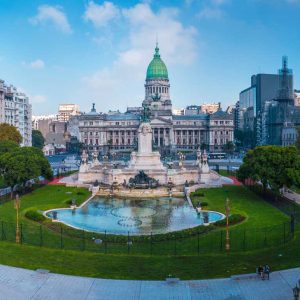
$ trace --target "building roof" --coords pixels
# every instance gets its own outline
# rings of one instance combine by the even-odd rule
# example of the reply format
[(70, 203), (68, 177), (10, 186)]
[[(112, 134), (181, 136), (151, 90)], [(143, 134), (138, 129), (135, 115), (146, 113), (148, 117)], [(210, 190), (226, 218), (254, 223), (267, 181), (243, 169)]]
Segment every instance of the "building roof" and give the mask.
[(106, 120), (110, 121), (114, 121), (133, 120), (139, 120), (140, 118), (140, 116), (136, 114), (128, 113), (120, 113), (118, 114), (106, 115)]
[(173, 120), (205, 120), (207, 118), (207, 114), (196, 114), (198, 115), (194, 114), (196, 115), (173, 115)]
[(218, 118), (225, 119), (232, 119), (232, 115), (227, 113), (228, 112), (221, 111), (223, 110), (218, 110), (218, 111), (210, 115), (210, 118), (215, 119), (220, 119)]
[(164, 79), (168, 79), (168, 72), (165, 64), (160, 57), (160, 55), (158, 45), (156, 45), (155, 52), (154, 56), (147, 69), (146, 78), (146, 80), (151, 79), (156, 79), (160, 78)]

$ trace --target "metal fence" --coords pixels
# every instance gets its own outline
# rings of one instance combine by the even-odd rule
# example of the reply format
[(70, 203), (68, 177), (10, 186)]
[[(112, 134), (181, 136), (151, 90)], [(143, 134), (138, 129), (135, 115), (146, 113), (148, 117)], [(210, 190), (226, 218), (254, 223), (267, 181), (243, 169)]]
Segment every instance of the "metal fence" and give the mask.
[[(60, 249), (71, 250), (90, 251), (103, 253), (118, 254), (159, 255), (195, 255), (205, 253), (218, 253), (225, 252), (226, 238), (226, 233), (225, 229), (217, 229), (213, 231), (204, 231), (200, 228), (194, 231), (189, 235), (181, 236), (174, 233), (165, 235), (152, 235), (140, 237), (132, 236), (129, 231), (127, 236), (115, 236), (108, 233), (100, 234), (79, 230), (75, 230), (66, 226), (57, 223), (50, 224), (51, 228), (42, 225), (20, 224), (19, 230), (20, 240), (21, 244)], [(241, 228), (237, 227), (230, 228), (230, 251), (245, 251), (275, 247), (286, 244), (293, 238), (296, 228), (293, 220), (278, 225), (258, 228), (241, 225)], [(16, 242), (16, 224), (0, 221), (0, 239), (4, 241)]]

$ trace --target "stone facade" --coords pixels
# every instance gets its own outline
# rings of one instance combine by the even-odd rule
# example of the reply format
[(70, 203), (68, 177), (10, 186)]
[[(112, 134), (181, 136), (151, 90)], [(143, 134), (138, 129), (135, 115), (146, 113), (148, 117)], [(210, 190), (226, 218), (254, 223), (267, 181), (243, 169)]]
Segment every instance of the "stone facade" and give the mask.
[(29, 98), (23, 93), (18, 91), (13, 85), (7, 86), (3, 80), (0, 80), (0, 123), (7, 123), (16, 127), (19, 131), (22, 136), (22, 141), (21, 146), (31, 146), (32, 142), (32, 108), (30, 103), (29, 105)]
[[(161, 60), (158, 47), (156, 47), (154, 57), (148, 66), (145, 87), (145, 98), (142, 105), (148, 107), (150, 111), (150, 122), (152, 129), (152, 139), (154, 147), (158, 149), (161, 153), (174, 153), (178, 151), (195, 151), (200, 145), (205, 145), (208, 150), (213, 151), (222, 151), (225, 144), (233, 140), (234, 123), (233, 116), (221, 111), (220, 108), (214, 113), (201, 113), (189, 115), (174, 115), (172, 112), (172, 103), (170, 95), (170, 84), (166, 67), (162, 60)], [(109, 151), (126, 151), (130, 152), (136, 148), (137, 138), (137, 131), (140, 123), (142, 108), (129, 108), (126, 113), (115, 112), (106, 114), (102, 113), (97, 113), (94, 104), (91, 112), (79, 116), (79, 127), (80, 141), (86, 145), (86, 149), (90, 151), (96, 150), (103, 154)]]

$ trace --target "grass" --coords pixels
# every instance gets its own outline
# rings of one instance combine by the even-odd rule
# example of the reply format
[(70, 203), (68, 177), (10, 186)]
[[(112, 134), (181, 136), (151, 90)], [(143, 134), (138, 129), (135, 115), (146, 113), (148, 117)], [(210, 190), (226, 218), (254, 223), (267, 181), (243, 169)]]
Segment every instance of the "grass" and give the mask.
[[(87, 199), (90, 195), (90, 193), (87, 189), (83, 188), (66, 187), (62, 185), (48, 185), (37, 189), (32, 192), (21, 197), (20, 222), (24, 224), (38, 225), (25, 217), (26, 210), (33, 209), (44, 211), (53, 208), (69, 207), (70, 206), (67, 202), (73, 198), (75, 199), (78, 206)], [(16, 215), (15, 210), (13, 205), (13, 201), (10, 201), (0, 206), (0, 220), (6, 222), (15, 223), (16, 219)]]
[[(258, 264), (268, 263), (273, 270), (299, 266), (300, 260), (300, 240), (297, 228), (295, 240), (290, 236), (288, 228), (282, 227), (283, 223), (288, 221), (288, 217), (253, 193), (243, 187), (230, 186), (222, 188), (208, 189), (202, 189), (198, 192), (204, 193), (204, 197), (197, 196), (197, 192), (192, 195), (193, 202), (204, 201), (208, 203), (207, 209), (225, 212), (224, 206), (226, 197), (230, 198), (231, 214), (239, 213), (247, 217), (246, 222), (230, 227), (231, 253), (226, 253), (224, 249), (225, 241), (225, 230), (211, 226), (214, 231), (203, 235), (151, 243), (149, 239), (141, 242), (135, 241), (129, 248), (126, 242), (94, 244), (87, 232), (83, 235), (82, 231), (75, 230), (47, 221), (42, 226), (38, 223), (25, 218), (25, 212), (32, 209), (45, 210), (52, 208), (67, 207), (70, 199), (75, 198), (79, 206), (90, 194), (86, 189), (69, 188), (62, 186), (49, 185), (38, 189), (22, 197), (21, 208), (21, 221), (23, 225), (23, 245), (18, 245), (7, 241), (14, 241), (15, 235), (15, 228), (1, 228), (0, 222), (0, 236), (3, 240), (0, 244), (0, 263), (20, 267), (32, 269), (43, 268), (48, 269), (52, 272), (76, 275), (109, 278), (138, 279), (163, 279), (169, 274), (185, 279), (226, 277), (233, 274), (254, 272), (255, 268)], [(0, 205), (0, 220), (14, 224), (15, 220), (15, 212), (12, 201)], [(269, 227), (273, 230), (267, 231), (261, 231), (257, 228)], [(4, 229), (5, 235), (1, 234)], [(40, 245), (44, 247), (35, 247)]]
[(271, 250), (255, 251), (238, 253), (212, 254), (204, 254), (197, 256), (152, 256), (130, 255), (108, 255), (88, 252), (68, 251), (13, 244), (14, 243), (0, 242), (0, 263), (17, 267), (21, 267), (31, 269), (43, 268), (55, 273), (105, 278), (163, 280), (169, 274), (186, 280), (191, 279), (199, 279), (229, 277), (230, 275), (255, 272), (255, 266), (268, 263), (271, 267), (272, 271), (300, 266), (300, 239), (298, 235), (296, 239), (287, 245)]
[[(220, 188), (200, 189), (191, 195), (192, 202), (196, 207), (198, 202), (207, 202), (208, 206), (204, 209), (218, 211), (225, 214), (225, 201), (228, 197), (230, 201), (230, 214), (241, 214), (247, 217), (247, 221), (239, 226), (239, 230), (243, 227), (261, 227), (277, 225), (289, 220), (288, 217), (268, 203), (262, 200), (263, 199), (243, 186), (227, 186)], [(203, 193), (205, 197), (203, 197), (197, 195)]]

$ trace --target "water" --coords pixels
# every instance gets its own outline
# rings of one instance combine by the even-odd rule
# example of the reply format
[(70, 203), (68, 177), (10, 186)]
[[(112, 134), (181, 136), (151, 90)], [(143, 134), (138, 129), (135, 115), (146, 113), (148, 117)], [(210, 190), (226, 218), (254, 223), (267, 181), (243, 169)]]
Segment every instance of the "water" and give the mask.
[(137, 200), (129, 199), (124, 200), (115, 198), (105, 198), (96, 196), (85, 205), (75, 210), (67, 209), (58, 209), (47, 212), (47, 216), (53, 218), (53, 212), (57, 212), (57, 219), (62, 222), (70, 226), (84, 230), (103, 233), (106, 230), (108, 234), (116, 234), (125, 235), (129, 233), (132, 235), (145, 235), (163, 233), (190, 228), (203, 224), (205, 216), (208, 216), (208, 222), (214, 222), (224, 218), (223, 214), (216, 212), (212, 212), (197, 214), (195, 210), (188, 205), (184, 199), (178, 198), (166, 198)]

